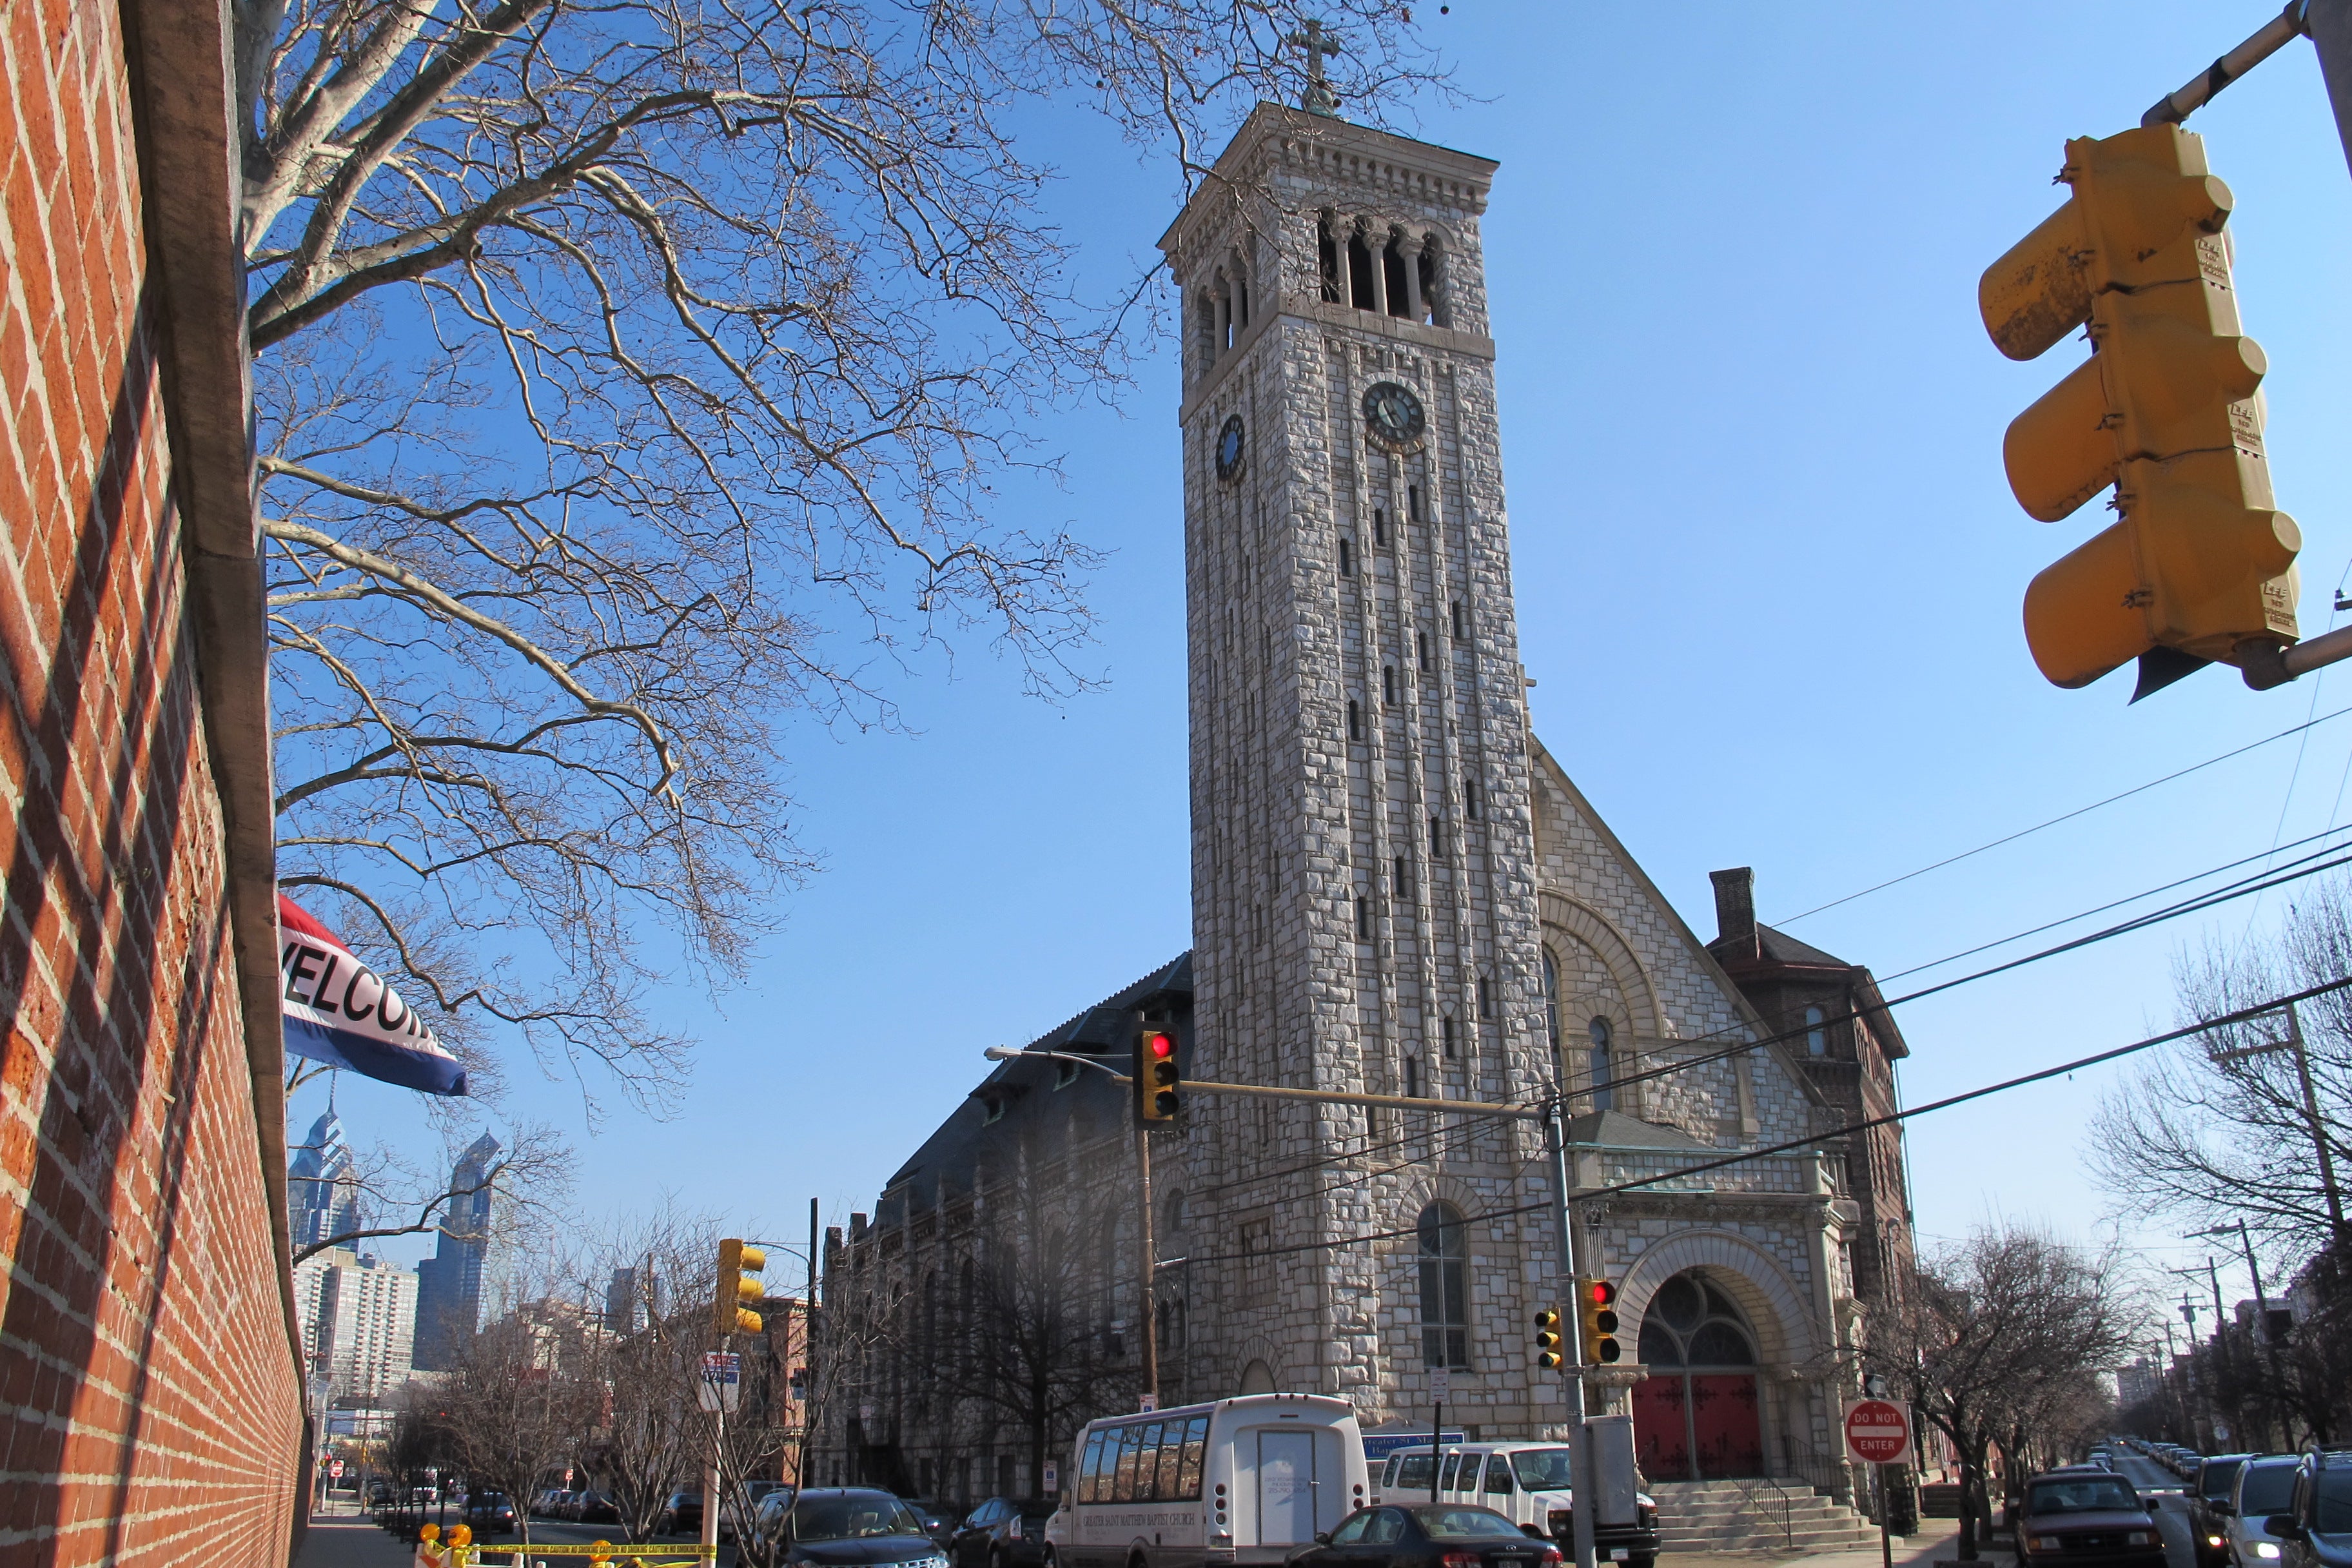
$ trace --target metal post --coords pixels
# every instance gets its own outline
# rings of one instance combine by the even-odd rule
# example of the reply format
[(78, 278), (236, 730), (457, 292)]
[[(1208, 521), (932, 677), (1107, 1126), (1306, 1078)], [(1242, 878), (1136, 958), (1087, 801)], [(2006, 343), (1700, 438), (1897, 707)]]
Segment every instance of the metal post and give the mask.
[(2352, 0), (2306, 0), (2304, 26), (2313, 39), (2347, 163), (2352, 164)]
[[(724, 1436), (724, 1384), (719, 1386), (718, 1408), (714, 1413), (713, 1434), (709, 1462), (706, 1468), (699, 1536), (700, 1545), (715, 1552), (718, 1542), (721, 1477), (721, 1458)], [(727, 1348), (728, 1338), (722, 1335), (718, 1346), (722, 1352)]]
[(1443, 1399), (1433, 1401), (1433, 1426), (1432, 1466), (1430, 1475), (1430, 1501), (1433, 1507), (1439, 1503), (1439, 1470), (1442, 1460), (1443, 1446)]
[(1158, 1409), (1160, 1380), (1157, 1341), (1156, 1281), (1156, 1247), (1148, 1128), (1138, 1123), (1135, 1131), (1139, 1205), (1139, 1259), (1140, 1291), (1141, 1383), (1145, 1409)]
[(1587, 1430), (1580, 1301), (1577, 1295), (1578, 1268), (1570, 1215), (1564, 1101), (1556, 1094), (1547, 1107), (1546, 1131), (1553, 1165), (1555, 1214), (1560, 1246), (1560, 1289), (1565, 1347), (1563, 1391), (1567, 1404), (1571, 1480), (1571, 1540), (1575, 1568), (1595, 1568), (1594, 1514), (1599, 1490), (1591, 1471), (1591, 1446)]
[[(2231, 1352), (2228, 1339), (2229, 1319), (2219, 1285), (2217, 1261), (2209, 1256), (2207, 1267), (2214, 1302), (2215, 1319), (2214, 1349), (2217, 1386), (2223, 1373), (2232, 1375), (2231, 1367), (2234, 1358)], [(2242, 1441), (2250, 1436), (2243, 1401), (2233, 1401), (2232, 1411), (2239, 1429), (2232, 1434), (2235, 1439)]]
[(1879, 1527), (1882, 1551), (1882, 1568), (1893, 1568), (1889, 1521), (1891, 1500), (1887, 1479), (1887, 1467), (1882, 1464), (1874, 1467), (1877, 1482)]

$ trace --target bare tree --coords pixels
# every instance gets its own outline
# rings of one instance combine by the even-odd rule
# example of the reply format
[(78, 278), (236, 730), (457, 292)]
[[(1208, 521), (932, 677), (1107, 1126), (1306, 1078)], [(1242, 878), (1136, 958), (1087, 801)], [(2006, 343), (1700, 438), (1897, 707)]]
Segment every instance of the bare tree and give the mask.
[(740, 973), (772, 891), (807, 872), (778, 761), (787, 725), (894, 721), (881, 677), (897, 663), (978, 641), (1016, 662), (1041, 692), (1078, 689), (1091, 549), (1055, 524), (999, 520), (1003, 478), (1054, 468), (1028, 434), (1041, 408), (1117, 389), (1145, 274), (1092, 281), (1040, 205), (1050, 174), (1013, 136), (1024, 112), (1084, 113), (1201, 178), (1208, 135), (1255, 98), (1285, 98), (1298, 78), (1300, 11), (1315, 10), (1346, 50), (1331, 66), (1349, 112), (1372, 114), (1435, 75), (1404, 7), (1390, 0), (919, 0), (903, 5), (848, 1), (238, 0), (236, 46), (274, 665), (284, 881), (332, 899), (341, 928), (415, 997), (438, 1005), (436, 1031), (487, 1075), (487, 1033), (520, 1033), (541, 1068), (658, 1106), (675, 1091), (687, 1039), (645, 1000), (681, 963), (714, 982)]
[(582, 1447), (601, 1416), (605, 1389), (590, 1366), (590, 1326), (571, 1304), (544, 1298), (519, 1303), (475, 1335), (461, 1351), (457, 1364), (435, 1385), (412, 1392), (412, 1414), (428, 1413), (442, 1428), (446, 1450), (462, 1468), (470, 1487), (501, 1490), (513, 1501), (521, 1542), (530, 1543), (530, 1500), (546, 1474)]
[(673, 1487), (700, 1470), (708, 1447), (708, 1419), (697, 1406), (699, 1356), (711, 1343), (709, 1300), (718, 1231), (715, 1223), (666, 1206), (646, 1218), (625, 1221), (588, 1251), (573, 1271), (583, 1307), (604, 1300), (602, 1331), (593, 1338), (587, 1373), (605, 1389), (604, 1408), (589, 1458), (600, 1483), (613, 1495), (626, 1540), (641, 1542), (654, 1536)]
[[(2352, 1170), (2352, 993), (2336, 992), (2300, 1005), (2297, 1015), (2313, 1098), (2307, 1103), (2296, 1053), (2271, 1048), (2287, 1035), (2284, 1015), (2269, 1015), (2222, 1027), (2167, 1051), (2105, 1098), (2092, 1127), (2090, 1163), (2096, 1179), (2134, 1213), (2163, 1215), (2194, 1229), (2245, 1220), (2284, 1276), (2336, 1235), (2340, 1190), (2332, 1194), (2320, 1152), (2337, 1173)], [(2337, 879), (2314, 884), (2288, 915), (2275, 941), (2246, 949), (2217, 942), (2176, 964), (2176, 987), (2183, 1024), (2220, 1016), (2352, 973), (2352, 883)]]
[(2129, 1339), (2126, 1308), (2112, 1256), (2087, 1257), (2032, 1228), (2008, 1225), (1980, 1228), (1953, 1248), (1922, 1260), (1907, 1289), (1877, 1304), (1864, 1363), (1906, 1396), (1916, 1412), (1949, 1437), (1962, 1463), (1961, 1558), (1978, 1557), (1980, 1525), (1989, 1523), (1988, 1464), (1992, 1445), (2001, 1442), (2017, 1464), (2042, 1436), (2039, 1427), (2080, 1395), (2084, 1381), (2114, 1362)]

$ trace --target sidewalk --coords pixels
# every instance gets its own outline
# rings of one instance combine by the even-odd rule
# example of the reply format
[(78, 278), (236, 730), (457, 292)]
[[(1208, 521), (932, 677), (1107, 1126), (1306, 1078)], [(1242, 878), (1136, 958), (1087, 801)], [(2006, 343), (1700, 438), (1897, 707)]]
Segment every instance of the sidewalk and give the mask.
[[(1667, 1552), (1660, 1554), (1659, 1568), (1881, 1568), (1882, 1554), (1875, 1545), (1810, 1553), (1802, 1552)], [(1895, 1568), (1935, 1568), (1936, 1563), (1958, 1558), (1958, 1521), (1924, 1521), (1922, 1533), (1907, 1538), (1898, 1537), (1892, 1542)], [(1985, 1568), (2011, 1568), (2013, 1554), (1984, 1547), (1980, 1559)]]
[(352, 1511), (352, 1505), (339, 1500), (330, 1510), (313, 1513), (302, 1548), (294, 1560), (293, 1568), (410, 1568), (414, 1561), (413, 1549), (384, 1531), (364, 1513)]

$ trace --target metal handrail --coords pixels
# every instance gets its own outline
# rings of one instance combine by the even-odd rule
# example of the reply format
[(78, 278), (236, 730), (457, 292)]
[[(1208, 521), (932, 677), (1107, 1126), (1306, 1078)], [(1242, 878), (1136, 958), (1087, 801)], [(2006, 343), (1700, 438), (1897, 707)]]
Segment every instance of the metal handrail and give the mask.
[(1735, 1478), (1736, 1484), (1739, 1487), (1744, 1503), (1750, 1509), (1757, 1509), (1761, 1500), (1760, 1487), (1769, 1486), (1777, 1495), (1780, 1510), (1780, 1525), (1784, 1538), (1784, 1547), (1793, 1547), (1793, 1497), (1776, 1479), (1765, 1478)]

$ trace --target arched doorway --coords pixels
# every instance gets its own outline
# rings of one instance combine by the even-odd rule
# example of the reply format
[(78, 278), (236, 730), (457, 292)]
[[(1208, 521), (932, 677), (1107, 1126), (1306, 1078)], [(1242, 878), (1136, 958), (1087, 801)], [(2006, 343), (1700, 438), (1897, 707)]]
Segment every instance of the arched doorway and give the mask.
[(1649, 1376), (1632, 1390), (1635, 1431), (1643, 1472), (1652, 1481), (1761, 1476), (1765, 1473), (1756, 1337), (1745, 1316), (1728, 1297), (1694, 1269), (1672, 1277), (1659, 1289), (1644, 1312), (1637, 1351)]

